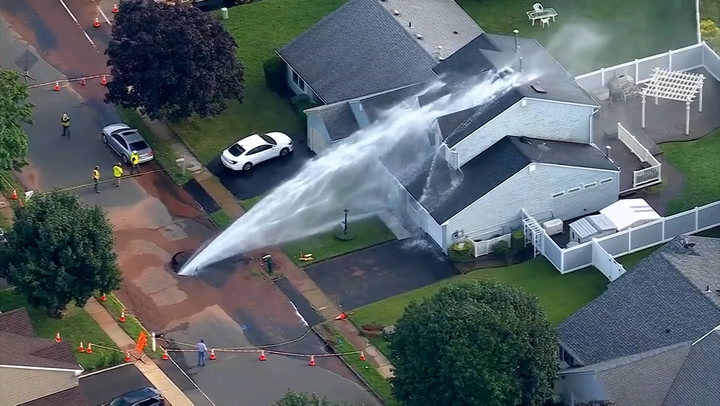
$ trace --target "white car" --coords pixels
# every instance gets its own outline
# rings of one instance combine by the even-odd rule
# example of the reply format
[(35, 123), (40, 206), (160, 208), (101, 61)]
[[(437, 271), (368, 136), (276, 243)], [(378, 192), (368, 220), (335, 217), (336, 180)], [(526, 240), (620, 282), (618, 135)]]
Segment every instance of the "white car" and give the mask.
[(293, 151), (293, 146), (292, 139), (286, 134), (279, 132), (271, 132), (264, 134), (255, 134), (242, 139), (223, 151), (221, 158), (222, 162), (227, 168), (238, 171), (249, 171), (253, 166), (265, 161), (278, 157), (284, 157)]

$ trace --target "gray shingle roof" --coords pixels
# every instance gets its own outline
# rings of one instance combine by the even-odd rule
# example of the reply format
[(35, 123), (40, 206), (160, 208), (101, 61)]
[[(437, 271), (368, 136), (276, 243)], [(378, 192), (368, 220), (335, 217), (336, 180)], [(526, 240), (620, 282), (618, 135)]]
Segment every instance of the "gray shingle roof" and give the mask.
[[(594, 145), (566, 142), (541, 140), (524, 137), (507, 136), (462, 166), (462, 173), (453, 169), (441, 158), (434, 156), (430, 157), (408, 173), (401, 175), (394, 171), (399, 180), (408, 191), (429, 213), (440, 224), (445, 222), (509, 178), (533, 162), (550, 163), (559, 165), (618, 170)], [(540, 149), (539, 143), (545, 143), (546, 148)]]
[(720, 307), (715, 297), (716, 292), (707, 293), (695, 281), (704, 280), (708, 286), (720, 288), (720, 239), (693, 237), (687, 239), (696, 246), (686, 249), (677, 239), (668, 243), (611, 284), (603, 294), (577, 312), (558, 327), (561, 344), (577, 357), (582, 364), (589, 365), (696, 339), (720, 324)]
[(348, 102), (341, 102), (330, 105), (321, 107), (314, 110), (322, 119), (328, 131), (331, 140), (335, 141), (346, 138), (359, 130), (359, 126)]
[(720, 331), (716, 330), (691, 346), (691, 350), (677, 376), (662, 406), (710, 405), (720, 405)]
[(87, 399), (82, 392), (80, 388), (77, 386), (72, 388), (21, 404), (20, 406), (60, 406), (58, 405), (67, 406), (89, 406)]
[(414, 102), (413, 97), (419, 94), (430, 85), (427, 81), (418, 83), (381, 93), (371, 96), (363, 98), (360, 102), (370, 122), (374, 122), (380, 119), (383, 113), (389, 109), (398, 105), (404, 102)]
[(427, 80), (436, 77), (431, 68), (437, 64), (437, 60), (430, 56), (404, 28), (375, 0), (351, 0), (289, 43), (278, 49), (278, 53), (303, 79), (326, 104), (330, 104)]

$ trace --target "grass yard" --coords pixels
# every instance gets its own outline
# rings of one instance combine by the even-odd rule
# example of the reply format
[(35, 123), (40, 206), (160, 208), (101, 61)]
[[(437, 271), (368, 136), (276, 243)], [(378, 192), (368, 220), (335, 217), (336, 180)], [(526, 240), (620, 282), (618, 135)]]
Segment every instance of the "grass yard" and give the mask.
[(717, 177), (720, 172), (720, 159), (717, 154), (720, 149), (720, 129), (712, 133), (696, 141), (681, 142), (662, 144), (661, 148), (667, 159), (684, 175), (685, 185), (682, 194), (670, 202), (668, 208), (668, 215), (720, 200), (720, 182)]
[[(44, 309), (35, 309), (29, 306), (23, 297), (16, 294), (13, 289), (0, 290), (0, 311), (4, 312), (23, 307), (27, 309), (37, 336), (50, 339), (55, 338), (56, 333), (60, 332), (62, 340), (70, 343), (74, 347), (78, 347), (81, 340), (86, 347), (88, 343), (93, 343), (93, 354), (86, 354), (76, 353), (76, 359), (86, 371), (101, 369), (122, 363), (124, 357), (117, 346), (84, 309), (69, 305), (66, 316), (62, 319), (56, 319), (47, 317)], [(104, 349), (99, 346), (112, 348), (118, 351)]]
[(243, 200), (240, 201), (240, 205), (242, 206), (245, 211), (248, 211), (261, 200), (265, 197), (265, 194), (263, 194), (258, 196)]
[(182, 169), (178, 167), (175, 161), (177, 157), (172, 150), (169, 144), (165, 140), (158, 138), (145, 122), (140, 114), (136, 111), (122, 108), (118, 108), (118, 112), (123, 122), (136, 129), (141, 133), (152, 149), (156, 160), (166, 171), (175, 182), (179, 185), (183, 185), (192, 179), (192, 175), (188, 170), (183, 176)]
[(284, 45), (309, 28), (315, 23), (344, 3), (344, 0), (271, 0), (251, 3), (229, 9), (229, 20), (225, 21), (225, 26), (237, 41), (239, 46), (238, 56), (245, 66), (245, 103), (231, 102), (227, 110), (214, 118), (192, 119), (171, 126), (202, 162), (206, 164), (214, 158), (225, 148), (241, 137), (264, 131), (276, 130), (291, 133), (299, 133), (305, 131), (303, 121), (293, 109), (289, 101), (280, 97), (266, 87), (263, 68), (263, 63), (276, 55), (274, 50)]
[(210, 220), (215, 224), (218, 229), (223, 230), (230, 226), (233, 221), (229, 215), (221, 209), (209, 215)]
[[(356, 309), (351, 316), (352, 321), (359, 326), (367, 324), (381, 324), (386, 326), (395, 324), (402, 315), (406, 306), (413, 301), (420, 301), (438, 292), (441, 287), (449, 283), (486, 279), (492, 279), (507, 283), (524, 289), (529, 293), (538, 297), (552, 324), (557, 325), (603, 292), (608, 283), (606, 278), (598, 271), (593, 268), (587, 268), (562, 276), (545, 258), (538, 258), (523, 263), (507, 267), (478, 270), (396, 296)], [(370, 340), (388, 355), (388, 342), (381, 337)]]
[[(354, 236), (353, 240), (345, 241), (337, 239), (335, 230), (322, 233), (284, 244), (282, 248), (298, 266), (305, 266), (347, 253), (367, 248), (371, 246), (395, 239), (395, 236), (378, 217), (374, 216), (349, 223), (348, 229)], [(302, 254), (312, 254), (315, 260), (303, 262), (297, 258)]]
[[(533, 2), (522, 2), (514, 0), (457, 0), (467, 13), (487, 32), (510, 35), (514, 29), (518, 29), (521, 36), (532, 37), (542, 43), (567, 70), (576, 75), (588, 72), (689, 45), (696, 42), (696, 25), (694, 3), (681, 0), (630, 1), (626, 0), (552, 0), (540, 2), (547, 8), (555, 8), (558, 14), (555, 22), (544, 28), (537, 22), (533, 28), (525, 13), (532, 8)], [(713, 2), (717, 0), (702, 0)]]

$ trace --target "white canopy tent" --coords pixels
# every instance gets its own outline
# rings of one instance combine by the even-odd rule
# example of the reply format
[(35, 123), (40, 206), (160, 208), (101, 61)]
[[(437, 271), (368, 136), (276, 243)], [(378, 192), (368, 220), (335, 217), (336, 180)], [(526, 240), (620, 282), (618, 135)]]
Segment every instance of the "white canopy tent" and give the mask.
[(699, 92), (699, 112), (702, 112), (703, 98), (702, 90), (705, 77), (701, 74), (691, 73), (654, 68), (653, 72), (647, 86), (642, 91), (642, 128), (646, 127), (646, 97), (654, 97), (656, 106), (659, 98), (670, 100), (686, 102), (686, 119), (685, 134), (689, 135), (690, 115), (690, 105)]

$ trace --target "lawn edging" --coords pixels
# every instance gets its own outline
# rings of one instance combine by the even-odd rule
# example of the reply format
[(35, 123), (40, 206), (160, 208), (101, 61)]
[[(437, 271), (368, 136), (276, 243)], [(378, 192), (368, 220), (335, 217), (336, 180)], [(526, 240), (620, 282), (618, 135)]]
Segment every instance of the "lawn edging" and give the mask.
[[(323, 341), (353, 373), (374, 396), (386, 406), (398, 406), (399, 404), (392, 396), (392, 387), (389, 381), (382, 376), (378, 370), (367, 361), (362, 361), (356, 356), (354, 357), (341, 354), (352, 353), (356, 354), (360, 351), (332, 325), (332, 321), (326, 321), (311, 328)], [(324, 331), (319, 331), (318, 326), (321, 326)]]
[[(116, 321), (123, 331), (127, 333), (133, 341), (136, 341), (140, 333), (141, 332), (145, 332), (150, 340), (151, 338), (151, 332), (143, 326), (139, 319), (126, 311), (127, 309), (123, 303), (112, 293), (106, 295), (106, 300), (101, 300), (102, 295), (97, 293), (93, 295), (97, 300)], [(160, 359), (164, 351), (163, 347), (159, 345), (157, 346), (157, 350), (153, 352), (151, 345), (145, 348), (145, 353), (153, 359)], [(125, 310), (125, 322), (119, 322), (118, 320), (123, 310)]]

